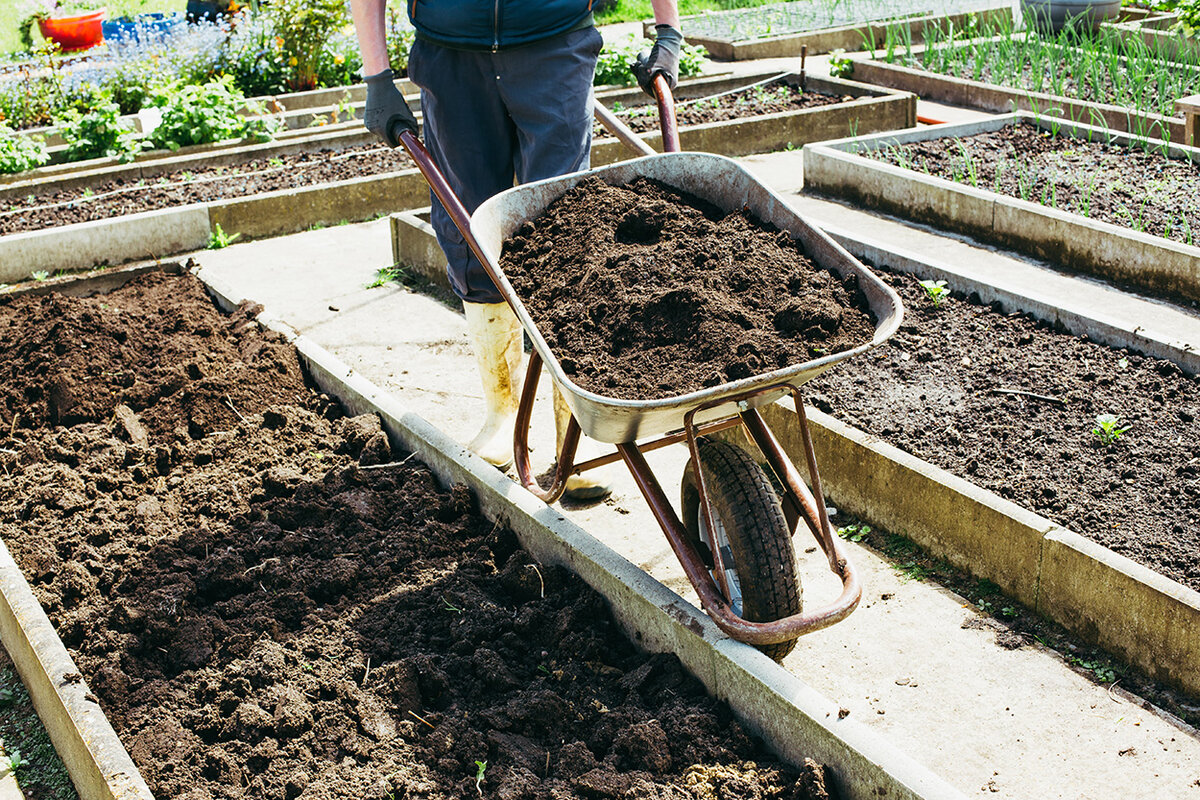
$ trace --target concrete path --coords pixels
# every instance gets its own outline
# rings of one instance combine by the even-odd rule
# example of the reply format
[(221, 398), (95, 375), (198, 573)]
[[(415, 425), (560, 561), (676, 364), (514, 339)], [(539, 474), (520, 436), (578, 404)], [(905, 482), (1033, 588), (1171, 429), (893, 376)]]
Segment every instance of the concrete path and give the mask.
[[(965, 793), (1008, 798), (1200, 798), (1200, 740), (1194, 732), (1119, 691), (1096, 685), (1064, 664), (1056, 654), (1035, 646), (1010, 651), (998, 645), (989, 631), (962, 627), (977, 614), (961, 598), (935, 585), (903, 581), (883, 558), (850, 543), (867, 587), (862, 606), (846, 622), (804, 638), (784, 665)], [(394, 287), (365, 289), (378, 268), (391, 263), (387, 222), (382, 220), (197, 253), (198, 260), (239, 291), (265, 305), (455, 438), (465, 442), (474, 432), (483, 404), (459, 313), (444, 302)], [(683, 596), (695, 599), (630, 477), (613, 468), (616, 494), (599, 506), (566, 509), (570, 517)], [(763, 178), (789, 194), (799, 186), (798, 153), (745, 159)], [(804, 582), (810, 603), (832, 598), (838, 587), (818, 556), (806, 559)], [(685, 461), (683, 448), (669, 448), (648, 458), (669, 494), (674, 495)], [(543, 399), (535, 412), (534, 459), (546, 467), (553, 458), (549, 406)], [(802, 211), (815, 219), (849, 222), (845, 208), (809, 198), (795, 198)], [(956, 256), (964, 264), (985, 256), (1025, 269), (1025, 262), (965, 243), (940, 241), (938, 246), (966, 248)], [(851, 224), (859, 234), (898, 238), (896, 223), (856, 214)]]

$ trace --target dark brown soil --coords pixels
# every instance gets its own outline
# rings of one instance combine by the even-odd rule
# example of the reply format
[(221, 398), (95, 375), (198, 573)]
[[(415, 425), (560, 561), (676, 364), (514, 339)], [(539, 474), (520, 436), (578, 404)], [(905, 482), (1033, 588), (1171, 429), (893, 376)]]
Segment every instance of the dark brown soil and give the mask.
[[(879, 273), (901, 293), (906, 309), (905, 325), (879, 350), (830, 370), (813, 382), (813, 404), (888, 442), (1016, 502), (1197, 590), (1200, 584), (1200, 379), (1184, 375), (1173, 363), (1115, 349), (1055, 330), (1045, 323), (953, 297), (935, 308), (913, 276)], [(1114, 444), (1104, 445), (1094, 433), (1100, 414), (1116, 414), (1129, 429)], [(1001, 391), (1032, 393), (1063, 402)]]
[[(823, 94), (815, 91), (806, 91), (782, 81), (732, 93), (692, 100), (678, 100), (676, 108), (677, 121), (680, 126), (701, 124), (833, 105), (854, 100), (852, 96)], [(619, 107), (614, 106), (613, 110), (636, 132), (660, 129), (657, 107), (653, 102)], [(598, 135), (609, 135), (598, 126), (596, 130)]]
[(110, 218), (136, 213), (328, 183), (412, 168), (412, 163), (403, 151), (390, 149), (381, 144), (370, 144), (362, 147), (257, 158), (238, 165), (182, 169), (144, 180), (122, 179), (110, 180), (92, 186), (5, 199), (0, 212), (0, 235)]
[[(293, 350), (276, 336), (259, 331), (248, 308), (228, 318), (216, 313), (193, 278), (153, 274), (105, 297), (0, 298), (0, 364), (15, 365), (4, 378), (7, 416), (0, 427), (0, 531), (156, 796), (184, 800), (219, 798), (588, 798), (827, 797), (819, 765), (797, 773), (767, 758), (721, 704), (706, 696), (672, 656), (646, 656), (621, 635), (601, 598), (564, 570), (534, 563), (508, 531), (476, 514), (465, 488), (442, 489), (422, 464), (393, 456), (376, 417), (341, 418), (335, 406), (306, 388)], [(72, 406), (54, 400), (66, 387), (77, 400)]]
[(586, 180), (549, 206), (543, 215), (521, 226), (504, 245), (502, 267), (567, 374), (583, 388), (616, 398), (645, 399), (677, 395), (768, 372), (869, 342), (874, 330), (865, 299), (852, 276), (843, 280), (812, 262), (791, 235), (763, 225), (741, 209), (726, 215), (712, 204), (641, 177), (626, 187), (609, 186), (598, 179)]
[(1200, 194), (1195, 189), (1200, 180), (1200, 164), (1180, 159), (1168, 159), (1155, 149), (1131, 148), (1054, 135), (1031, 125), (1021, 125), (972, 136), (939, 139), (871, 152), (867, 155), (926, 173), (1155, 235), (1191, 245), (1200, 243)]

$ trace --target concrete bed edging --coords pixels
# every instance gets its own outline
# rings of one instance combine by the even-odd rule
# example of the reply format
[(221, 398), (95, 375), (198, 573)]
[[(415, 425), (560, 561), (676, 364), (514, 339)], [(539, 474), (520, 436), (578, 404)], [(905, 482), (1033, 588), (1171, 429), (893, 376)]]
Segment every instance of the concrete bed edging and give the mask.
[[(1012, 597), (1159, 679), (1200, 697), (1200, 594), (1135, 563), (989, 491), (927, 463), (815, 409), (808, 409), (824, 487), (836, 505), (907, 537), (960, 568), (994, 582)], [(393, 258), (412, 266), (425, 278), (448, 288), (442, 257), (425, 210), (392, 215)], [(1136, 334), (1074, 314), (1059, 317), (1070, 330), (1105, 333), (1111, 345), (1150, 349), (1187, 367), (1200, 366), (1200, 356), (1158, 342), (1149, 347)], [(785, 404), (766, 407), (762, 412), (791, 458), (803, 460), (796, 412)], [(1010, 307), (1042, 316), (1045, 306), (1008, 292), (1001, 299)], [(838, 240), (859, 258), (868, 246), (842, 236)], [(988, 291), (985, 286), (956, 275), (957, 289)], [(894, 256), (875, 247), (874, 254), (892, 263)], [(1071, 575), (1090, 575), (1089, 580), (1075, 580)]]
[[(818, 193), (840, 197), (865, 206), (976, 237), (1104, 278), (1159, 292), (1173, 292), (1191, 299), (1200, 299), (1200, 247), (1186, 245), (1130, 229), (865, 158), (854, 151), (940, 138), (973, 135), (1023, 123), (1107, 142), (1111, 134), (1095, 127), (1076, 123), (1046, 121), (1024, 111), (975, 122), (936, 125), (914, 131), (864, 136), (808, 145), (803, 150), (805, 187)], [(1166, 144), (1173, 156), (1200, 162), (1200, 149)], [(1111, 141), (1124, 144), (1131, 140), (1126, 134), (1112, 134)]]
[[(713, 58), (731, 61), (800, 56), (802, 47), (807, 47), (809, 55), (824, 54), (840, 48), (850, 52), (876, 47), (885, 39), (888, 28), (896, 26), (896, 22), (872, 20), (859, 23), (752, 39), (729, 39), (686, 34), (688, 44), (703, 46)], [(951, 23), (958, 27), (963, 26), (971, 16), (999, 16), (1011, 18), (1011, 7), (1005, 6), (949, 15), (926, 15), (904, 19), (911, 37), (919, 37), (926, 25)], [(643, 22), (643, 33), (648, 39), (653, 37), (653, 21)], [(689, 18), (684, 16), (680, 21), (686, 33)]]
[[(259, 316), (265, 325), (289, 337), (314, 382), (353, 413), (377, 413), (390, 438), (425, 462), (445, 485), (463, 483), (472, 490), (484, 516), (507, 525), (517, 534), (523, 546), (542, 561), (566, 566), (606, 598), (619, 622), (634, 640), (652, 651), (673, 652), (716, 698), (726, 701), (742, 721), (784, 759), (799, 765), (806, 756), (830, 767), (836, 788), (846, 797), (960, 799), (963, 795), (858, 721), (840, 717), (834, 703), (752, 647), (729, 639), (698, 609), (491, 466), (418, 415), (411, 412), (329, 352), (265, 312)], [(224, 308), (236, 307), (238, 296), (218, 282), (207, 279), (202, 268), (196, 273)]]
[[(207, 247), (218, 223), (226, 235), (258, 238), (294, 233), (318, 225), (333, 225), (343, 221), (361, 221), (402, 209), (423, 206), (429, 202), (428, 186), (418, 171), (411, 167), (394, 172), (235, 198), (0, 236), (0, 283), (17, 283), (36, 271), (54, 272), (88, 266), (166, 257)], [(915, 123), (916, 96), (904, 93), (878, 92), (879, 96), (870, 96), (822, 108), (794, 111), (680, 128), (684, 148), (739, 155), (765, 151), (841, 135), (851, 130), (890, 130)], [(614, 138), (596, 139), (592, 149), (592, 163), (600, 167), (629, 157), (628, 148)], [(876, 88), (850, 82), (811, 78), (838, 90), (874, 94)], [(641, 135), (646, 142), (659, 143), (658, 132)]]

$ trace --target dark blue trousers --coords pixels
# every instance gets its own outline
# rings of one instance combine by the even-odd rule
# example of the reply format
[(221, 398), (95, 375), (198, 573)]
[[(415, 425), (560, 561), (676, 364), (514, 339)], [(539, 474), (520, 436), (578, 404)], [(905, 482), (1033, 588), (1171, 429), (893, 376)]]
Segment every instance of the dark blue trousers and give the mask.
[[(411, 80), (420, 87), (425, 144), (468, 212), (473, 213), (485, 200), (517, 183), (526, 183), (589, 168), (592, 122), (592, 79), (603, 38), (593, 26), (513, 49), (494, 53), (450, 49), (418, 39), (411, 49), (408, 69)], [(494, 303), (503, 299), (440, 203), (431, 194), (432, 224), (448, 261), (448, 276), (457, 295), (467, 302)]]

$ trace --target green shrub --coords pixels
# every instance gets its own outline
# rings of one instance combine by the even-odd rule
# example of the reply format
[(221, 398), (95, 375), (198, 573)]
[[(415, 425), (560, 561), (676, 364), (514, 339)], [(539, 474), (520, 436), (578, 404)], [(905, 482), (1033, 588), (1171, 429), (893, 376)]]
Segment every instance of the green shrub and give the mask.
[(272, 27), (281, 44), (282, 50), (288, 57), (289, 76), (287, 81), (290, 89), (298, 91), (316, 88), (321, 55), (326, 45), (338, 30), (348, 24), (349, 17), (345, 0), (274, 0), (267, 9)]
[(386, 14), (386, 35), (389, 64), (394, 73), (399, 76), (406, 75), (410, 49), (415, 40), (415, 31), (408, 22), (407, 13), (403, 8), (397, 8), (393, 5), (389, 5)]
[(120, 110), (117, 104), (110, 99), (101, 99), (94, 103), (89, 111), (68, 110), (63, 117), (55, 122), (66, 145), (65, 156), (66, 161), (78, 161), (96, 158), (114, 157), (123, 162), (129, 162), (142, 148), (142, 142), (138, 134), (120, 121)]
[(247, 103), (242, 93), (232, 86), (232, 76), (225, 77), (202, 85), (186, 85), (173, 87), (167, 94), (167, 100), (162, 110), (162, 121), (149, 136), (155, 147), (176, 150), (183, 146), (211, 143), (229, 139), (251, 138), (260, 141), (270, 140), (278, 123), (273, 118), (245, 117), (238, 113), (238, 109), (246, 105), (250, 114), (261, 113), (262, 109), (255, 104)]
[(10, 174), (25, 171), (45, 164), (50, 160), (44, 141), (41, 137), (24, 136), (18, 135), (9, 127), (0, 123), (0, 173)]

